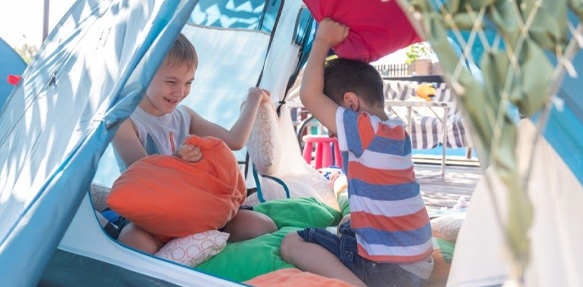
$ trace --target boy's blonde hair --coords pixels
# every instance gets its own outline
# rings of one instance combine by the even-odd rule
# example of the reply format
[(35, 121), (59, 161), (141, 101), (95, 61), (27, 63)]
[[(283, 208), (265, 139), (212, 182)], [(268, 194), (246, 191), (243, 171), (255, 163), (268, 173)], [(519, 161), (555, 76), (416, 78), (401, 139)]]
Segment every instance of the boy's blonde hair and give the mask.
[(185, 65), (190, 69), (195, 69), (198, 65), (198, 57), (195, 49), (191, 42), (181, 33), (176, 39), (173, 45), (167, 55), (164, 61), (164, 65), (171, 66), (171, 67)]

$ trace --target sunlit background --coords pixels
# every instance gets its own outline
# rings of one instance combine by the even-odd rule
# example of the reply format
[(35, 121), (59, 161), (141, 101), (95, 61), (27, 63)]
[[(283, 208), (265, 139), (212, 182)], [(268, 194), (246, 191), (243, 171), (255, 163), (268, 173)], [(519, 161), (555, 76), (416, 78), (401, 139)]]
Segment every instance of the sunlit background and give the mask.
[[(2, 0), (0, 3), (0, 37), (25, 58), (31, 55), (22, 55), (27, 53), (32, 54), (42, 45), (44, 0), (22, 0), (14, 1)], [(73, 0), (54, 0), (50, 2), (48, 17), (49, 15), (48, 23), (49, 31), (54, 27), (75, 1)]]
[[(0, 37), (22, 56), (26, 62), (29, 62), (39, 48), (42, 43), (43, 37), (43, 21), (45, 0), (26, 0), (12, 1), (4, 0), (0, 2)], [(48, 16), (48, 29), (49, 33), (55, 25), (59, 22), (61, 18), (75, 2), (74, 0), (54, 0), (49, 2)], [(409, 58), (406, 53), (411, 49), (407, 48), (398, 51), (381, 59), (373, 64), (399, 64), (407, 62)], [(426, 57), (435, 60), (435, 56), (430, 52)]]

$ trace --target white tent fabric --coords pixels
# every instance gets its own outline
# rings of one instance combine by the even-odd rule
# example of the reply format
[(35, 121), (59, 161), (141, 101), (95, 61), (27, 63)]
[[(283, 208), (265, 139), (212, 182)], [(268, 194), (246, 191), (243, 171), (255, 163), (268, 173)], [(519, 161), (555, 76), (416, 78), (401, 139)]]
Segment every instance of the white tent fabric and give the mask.
[[(181, 32), (194, 44), (199, 56), (199, 65), (196, 72), (190, 95), (182, 103), (196, 111), (208, 120), (230, 128), (240, 114), (240, 105), (246, 98), (248, 89), (256, 85), (262, 69), (267, 51), (270, 35), (262, 31), (223, 29), (186, 25)], [(253, 53), (248, 52), (253, 49)]]
[[(286, 185), (290, 192), (290, 197), (295, 198), (307, 198), (312, 197), (336, 210), (341, 210), (332, 186), (329, 183), (321, 174), (312, 167), (308, 165), (302, 156), (300, 150), (294, 130), (289, 110), (286, 105), (281, 108), (281, 115), (279, 119), (278, 126), (280, 133), (282, 146), (281, 150), (286, 151), (279, 154), (280, 158), (272, 168), (270, 175), (281, 179)], [(268, 178), (260, 176), (260, 180), (263, 197), (266, 201), (286, 198), (286, 194), (284, 188), (278, 183)], [(251, 205), (259, 203), (256, 194), (252, 194), (246, 203)]]
[[(139, 252), (134, 252), (112, 240), (105, 234), (101, 227), (97, 222), (90, 200), (90, 196), (86, 196), (82, 203), (60, 244), (58, 248), (61, 250), (85, 257), (91, 258), (132, 271), (137, 273), (146, 274), (150, 277), (158, 279), (167, 282), (171, 282), (180, 286), (240, 286), (242, 285), (197, 272), (174, 263)], [(123, 284), (124, 279), (120, 276), (117, 278), (112, 278)], [(99, 270), (87, 270), (99, 274)], [(95, 281), (91, 283), (95, 285)]]
[[(583, 187), (560, 157), (544, 138), (540, 138), (535, 148), (535, 158), (528, 188), (529, 195), (533, 202), (535, 213), (533, 225), (529, 235), (532, 243), (530, 262), (526, 270), (525, 285), (530, 287), (555, 286), (583, 286), (583, 246), (580, 242), (583, 237), (583, 210), (580, 205), (583, 200)], [(493, 172), (488, 171), (487, 175), (477, 187), (472, 198), (472, 203), (459, 234), (447, 286), (452, 287), (493, 286), (501, 285), (508, 279), (509, 269), (505, 256), (510, 256), (504, 249), (503, 234), (494, 212), (497, 206), (502, 219), (506, 218), (506, 192), (504, 186), (495, 176)], [(524, 159), (531, 152), (528, 147), (532, 145), (535, 129), (530, 122), (525, 121), (520, 124), (520, 158)], [(486, 184), (487, 177), (491, 179), (491, 185)]]

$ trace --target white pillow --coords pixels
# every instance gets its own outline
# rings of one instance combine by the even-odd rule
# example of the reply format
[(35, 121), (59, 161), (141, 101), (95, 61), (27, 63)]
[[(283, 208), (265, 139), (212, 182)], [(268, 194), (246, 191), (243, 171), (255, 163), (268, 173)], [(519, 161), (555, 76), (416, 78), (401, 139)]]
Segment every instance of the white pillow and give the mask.
[(323, 175), (307, 163), (304, 166), (304, 167), (309, 175), (309, 181), (314, 188), (314, 192), (312, 196), (316, 198), (323, 203), (324, 203), (336, 210), (340, 211), (337, 199), (332, 183), (326, 179)]
[(272, 169), (277, 167), (277, 162), (279, 161), (281, 150), (281, 141), (278, 129), (278, 117), (274, 106), (270, 100), (261, 104), (249, 138), (246, 144), (251, 161), (255, 164), (257, 171), (261, 174), (270, 174), (274, 171)]
[(214, 230), (211, 230), (181, 238), (177, 238), (172, 240), (162, 247), (155, 255), (156, 256), (185, 265), (192, 267), (196, 266), (211, 258), (222, 251), (226, 246), (229, 235), (230, 234)]
[(91, 199), (93, 206), (96, 211), (100, 212), (107, 208), (107, 198), (110, 191), (110, 188), (99, 184), (92, 183), (90, 187), (90, 191)]

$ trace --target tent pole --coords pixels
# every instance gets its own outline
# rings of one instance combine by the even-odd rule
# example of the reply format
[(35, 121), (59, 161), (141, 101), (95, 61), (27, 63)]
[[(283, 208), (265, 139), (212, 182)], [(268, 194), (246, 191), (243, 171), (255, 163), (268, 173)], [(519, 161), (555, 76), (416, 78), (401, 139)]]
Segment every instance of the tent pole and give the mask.
[(43, 43), (44, 41), (48, 35), (49, 16), (49, 12), (50, 0), (44, 0), (43, 21), (43, 30), (42, 39)]

